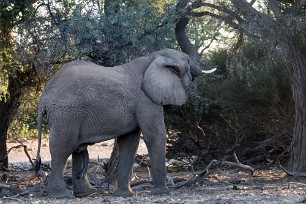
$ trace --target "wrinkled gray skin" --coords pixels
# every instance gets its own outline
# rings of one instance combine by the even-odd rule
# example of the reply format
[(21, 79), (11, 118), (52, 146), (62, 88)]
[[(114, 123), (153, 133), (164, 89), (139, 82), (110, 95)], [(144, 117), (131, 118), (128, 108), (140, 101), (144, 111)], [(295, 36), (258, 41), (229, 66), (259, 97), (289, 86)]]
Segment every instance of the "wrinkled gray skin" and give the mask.
[(182, 52), (170, 49), (155, 52), (148, 56), (138, 58), (124, 65), (113, 67), (104, 67), (85, 61), (74, 61), (63, 65), (59, 71), (53, 75), (47, 84), (42, 94), (38, 110), (39, 132), (39, 145), (37, 157), (39, 159), (41, 131), (41, 121), (44, 114), (47, 116), (50, 132), (51, 173), (47, 188), (48, 196), (53, 198), (72, 197), (71, 192), (66, 188), (63, 176), (63, 172), (67, 158), (72, 154), (73, 166), (72, 170), (73, 192), (75, 196), (86, 196), (96, 191), (89, 184), (86, 173), (81, 178), (77, 178), (82, 169), (83, 157), (82, 153), (89, 145), (117, 137), (120, 151), (117, 179), (118, 187), (114, 193), (118, 196), (131, 196), (133, 192), (129, 185), (129, 177), (140, 138), (141, 131), (150, 156), (152, 176), (155, 188), (150, 193), (155, 194), (165, 194), (170, 192), (165, 184), (166, 172), (165, 168), (166, 138), (166, 131), (164, 121), (163, 106), (168, 104), (181, 105), (185, 103), (187, 99), (186, 89), (192, 80), (188, 56)]

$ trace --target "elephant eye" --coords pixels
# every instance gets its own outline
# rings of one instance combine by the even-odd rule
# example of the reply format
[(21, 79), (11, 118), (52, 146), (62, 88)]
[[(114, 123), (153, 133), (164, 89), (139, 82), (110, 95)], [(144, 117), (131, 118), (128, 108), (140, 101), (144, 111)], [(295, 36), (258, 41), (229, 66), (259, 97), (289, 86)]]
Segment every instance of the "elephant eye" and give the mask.
[(173, 72), (178, 76), (180, 76), (180, 71), (178, 67), (172, 65), (169, 65), (165, 66), (169, 69), (171, 69), (169, 70)]

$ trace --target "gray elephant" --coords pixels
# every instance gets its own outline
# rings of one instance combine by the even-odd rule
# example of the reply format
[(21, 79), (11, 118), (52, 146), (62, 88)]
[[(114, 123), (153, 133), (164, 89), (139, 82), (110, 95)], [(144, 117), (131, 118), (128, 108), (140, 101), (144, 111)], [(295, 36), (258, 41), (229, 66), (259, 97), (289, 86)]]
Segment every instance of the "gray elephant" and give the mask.
[(72, 153), (72, 170), (73, 190), (74, 196), (85, 196), (91, 194), (95, 191), (88, 181), (86, 171), (83, 176), (79, 176), (84, 169), (83, 158), (87, 153), (87, 146), (99, 142), (117, 138), (120, 153), (117, 175), (118, 188), (114, 191), (114, 195), (121, 196), (131, 196), (133, 192), (129, 185), (129, 177), (140, 138), (141, 131), (151, 159), (151, 173), (155, 187), (151, 190), (151, 194), (165, 194), (170, 192), (165, 184), (166, 172), (165, 168), (166, 138), (166, 131), (164, 122), (163, 105), (183, 105), (187, 99), (186, 90), (193, 78), (201, 74), (202, 70), (197, 67), (190, 67), (190, 57), (182, 52), (170, 49), (155, 52), (148, 56), (138, 58), (124, 65), (112, 67), (103, 67), (87, 61), (73, 61), (64, 65), (51, 77), (42, 94), (38, 110), (38, 143), (37, 162), (40, 158), (41, 135), (42, 125), (42, 116), (47, 115), (50, 132), (51, 174), (47, 185), (48, 196), (53, 198), (72, 197), (71, 192), (66, 188), (63, 176), (63, 171), (68, 158)]

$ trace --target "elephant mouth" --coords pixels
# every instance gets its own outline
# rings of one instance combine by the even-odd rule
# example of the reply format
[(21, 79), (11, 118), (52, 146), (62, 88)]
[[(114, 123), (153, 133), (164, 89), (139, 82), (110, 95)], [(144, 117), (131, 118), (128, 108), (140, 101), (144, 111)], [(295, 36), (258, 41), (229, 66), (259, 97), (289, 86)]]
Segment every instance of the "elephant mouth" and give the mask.
[(195, 75), (191, 73), (191, 81), (194, 81), (197, 76), (195, 76)]

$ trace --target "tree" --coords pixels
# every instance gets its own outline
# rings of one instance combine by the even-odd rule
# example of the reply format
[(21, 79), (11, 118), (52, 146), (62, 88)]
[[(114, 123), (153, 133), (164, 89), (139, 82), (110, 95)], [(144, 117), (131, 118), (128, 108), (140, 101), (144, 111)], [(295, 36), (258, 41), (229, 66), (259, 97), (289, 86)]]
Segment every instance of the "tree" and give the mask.
[(27, 17), (29, 13), (29, 9), (36, 0), (29, 1), (16, 0), (12, 1), (0, 1), (0, 53), (1, 57), (0, 62), (0, 68), (1, 72), (0, 77), (2, 83), (5, 88), (2, 88), (0, 95), (0, 169), (7, 169), (8, 164), (6, 140), (8, 128), (11, 121), (17, 113), (21, 101), (20, 100), (22, 95), (26, 89), (36, 83), (33, 80), (37, 74), (35, 68), (31, 63), (24, 67), (22, 61), (18, 61), (18, 52), (14, 43), (13, 30), (16, 26), (23, 22)]
[[(299, 38), (305, 38), (305, 32), (306, 25), (305, 10), (306, 0), (288, 1), (279, 1), (275, 0), (259, 1), (253, 0), (249, 3), (244, 0), (219, 1), (213, 4), (205, 1), (198, 0), (189, 3), (185, 11), (186, 15), (195, 17), (210, 16), (224, 22), (238, 31), (239, 37), (235, 50), (237, 50), (244, 40), (264, 41), (271, 53), (275, 53), (274, 57), (282, 56), (289, 71), (291, 82), (291, 88), (293, 96), (295, 109), (295, 120), (294, 131), (290, 151), (290, 156), (288, 166), (289, 170), (295, 172), (306, 172), (306, 166), (306, 135), (306, 64), (305, 59), (297, 42)], [(254, 3), (258, 3), (260, 9), (256, 9)]]

